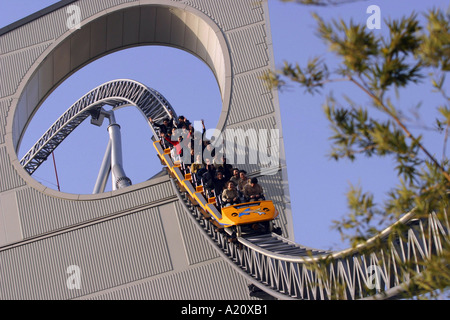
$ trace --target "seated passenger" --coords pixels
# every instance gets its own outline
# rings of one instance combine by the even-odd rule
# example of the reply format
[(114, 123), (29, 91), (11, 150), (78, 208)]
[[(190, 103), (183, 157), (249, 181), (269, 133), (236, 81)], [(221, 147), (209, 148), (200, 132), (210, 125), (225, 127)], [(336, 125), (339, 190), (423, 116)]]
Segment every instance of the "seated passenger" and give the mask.
[(196, 175), (197, 173), (200, 169), (205, 167), (204, 163), (202, 162), (202, 158), (200, 154), (198, 154), (195, 162), (191, 164), (191, 171), (190, 169), (191, 174)]
[(218, 153), (216, 153), (213, 159), (213, 163), (217, 171), (222, 171), (225, 179), (230, 180), (230, 179), (232, 176), (232, 167), (231, 165), (226, 163), (226, 159), (223, 155), (220, 159)]
[(249, 182), (249, 180), (247, 176), (246, 177), (247, 172), (245, 170), (241, 170), (239, 173), (239, 176), (240, 178), (238, 182), (238, 190), (241, 196), (243, 195), (245, 184), (246, 186)]
[(216, 174), (216, 176), (213, 182), (214, 184), (214, 188), (216, 197), (220, 197), (222, 194), (224, 189), (225, 189), (227, 181), (222, 171), (217, 171)]
[(203, 154), (205, 158), (210, 158), (211, 160), (212, 165), (213, 163), (213, 159), (215, 156), (215, 149), (213, 145), (212, 145), (210, 141), (207, 141), (204, 143)]
[[(191, 149), (195, 150), (195, 153), (199, 152), (203, 152), (203, 137), (206, 131), (206, 130), (203, 119), (202, 122), (203, 132), (196, 131), (194, 127), (195, 126), (190, 125), (189, 130), (191, 138)], [(199, 150), (197, 149), (201, 149), (201, 151)]]
[(205, 171), (202, 176), (203, 188), (204, 186), (205, 193), (207, 196), (209, 198), (214, 196), (213, 189), (214, 191), (214, 176), (212, 172), (208, 170)]
[(191, 124), (189, 120), (187, 120), (184, 116), (180, 115), (178, 118), (178, 122), (176, 126), (178, 129), (182, 129), (183, 127), (183, 126), (187, 129), (188, 129), (190, 124)]
[(190, 156), (191, 154), (190, 161), (189, 163), (186, 164), (192, 164), (196, 161), (195, 156), (195, 151), (192, 147), (190, 150)]
[(212, 160), (209, 158), (204, 158), (206, 172), (207, 170), (210, 174), (212, 178), (214, 178), (216, 174), (216, 169), (212, 163)]
[[(167, 149), (171, 147), (173, 146), (169, 143), (169, 142), (165, 140), (166, 134), (162, 132), (160, 132), (160, 139), (161, 147), (162, 145), (163, 149)], [(169, 136), (168, 136), (169, 138), (171, 137)]]
[(244, 190), (244, 197), (245, 201), (253, 201), (264, 200), (263, 189), (258, 183), (258, 182), (257, 178), (251, 178), (250, 183), (245, 185)]
[(222, 197), (222, 203), (226, 206), (232, 205), (240, 203), (239, 196), (235, 186), (234, 183), (233, 183), (229, 181), (227, 184), (227, 188), (223, 190)]
[(178, 161), (178, 162), (180, 161), (180, 157), (177, 153), (176, 148), (171, 145), (170, 146), (170, 154), (172, 159), (174, 163)]
[(152, 124), (153, 125), (159, 128), (160, 132), (161, 132), (167, 135), (170, 131), (171, 133), (174, 126), (173, 122), (173, 118), (171, 115), (171, 118), (164, 118), (163, 120), (163, 124), (159, 124), (154, 122), (154, 120), (150, 117), (148, 118), (149, 120)]
[(238, 168), (234, 168), (232, 172), (232, 175), (230, 179), (228, 180), (234, 183), (237, 188), (238, 186), (240, 178), (239, 175), (240, 170)]
[(225, 156), (223, 158), (223, 164), (222, 164), (224, 171), (224, 177), (228, 180), (232, 177), (233, 173), (233, 167), (232, 165), (227, 163), (227, 160)]
[(169, 143), (175, 147), (176, 151), (177, 158), (178, 158), (180, 162), (183, 157), (183, 149), (185, 149), (189, 140), (189, 135), (186, 140), (185, 138), (184, 140), (182, 136), (179, 136), (177, 141), (172, 141), (171, 138), (165, 135), (164, 139)]

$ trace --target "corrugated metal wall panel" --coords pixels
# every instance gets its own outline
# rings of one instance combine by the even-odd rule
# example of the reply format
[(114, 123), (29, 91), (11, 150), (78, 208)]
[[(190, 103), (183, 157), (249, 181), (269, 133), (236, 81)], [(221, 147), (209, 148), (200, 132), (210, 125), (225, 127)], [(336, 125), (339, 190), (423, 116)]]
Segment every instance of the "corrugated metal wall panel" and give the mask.
[[(70, 299), (128, 283), (170, 271), (172, 268), (160, 216), (156, 207), (146, 210), (55, 236), (0, 252), (0, 273), (2, 281), (0, 288), (0, 295), (2, 299)], [(68, 289), (67, 281), (72, 273), (67, 274), (67, 268), (72, 265), (79, 265), (81, 272), (81, 289)]]
[[(12, 100), (10, 99), (6, 99), (4, 100), (0, 100), (0, 144), (2, 144), (5, 142), (6, 126), (6, 119), (9, 109)], [(0, 71), (0, 75), (2, 72), (4, 71)], [(1, 64), (0, 67), (1, 69)], [(3, 86), (3, 81), (2, 84)]]
[(88, 297), (89, 299), (106, 300), (130, 300), (141, 299), (164, 300), (183, 300), (187, 299), (194, 300), (239, 300), (256, 299), (249, 296), (246, 281), (223, 260), (216, 260), (209, 263), (200, 265), (178, 273), (172, 273), (166, 276), (159, 277), (122, 288), (99, 293)]
[(183, 244), (185, 248), (189, 264), (191, 265), (206, 261), (215, 258), (219, 257), (219, 255), (208, 243), (205, 238), (200, 232), (193, 224), (191, 219), (183, 209), (180, 203), (177, 200), (174, 205), (179, 223), (183, 240)]
[[(259, 157), (259, 153), (263, 151), (258, 148), (260, 134), (268, 132), (259, 130), (270, 130), (276, 128), (276, 122), (273, 116), (263, 118), (257, 119), (253, 121), (248, 121), (244, 123), (240, 123), (226, 128), (232, 130), (242, 129), (244, 134), (248, 133), (249, 139), (247, 143), (247, 148), (251, 148), (252, 152), (257, 152), (257, 157)], [(233, 162), (234, 164), (230, 161), (229, 163), (238, 168), (246, 171), (250, 174), (255, 171), (260, 171), (260, 165), (250, 164), (249, 161), (248, 152), (245, 152), (247, 156), (244, 163), (240, 163), (239, 159), (236, 154), (237, 152), (236, 150)], [(230, 145), (230, 144), (225, 141), (225, 146), (228, 151), (233, 147), (233, 143)], [(256, 135), (251, 135), (249, 130), (255, 130)], [(253, 150), (256, 145), (257, 151)], [(229, 139), (233, 138), (230, 134)], [(235, 140), (234, 144), (238, 144)], [(231, 154), (228, 155), (231, 157)]]
[[(68, 31), (68, 21), (73, 14), (73, 11), (66, 12), (67, 8), (65, 7), (54, 11), (36, 20), (30, 22), (25, 25), (10, 32), (2, 36), (2, 40), (0, 43), (0, 52), (5, 53), (48, 41), (55, 40), (63, 34)], [(80, 7), (81, 16), (81, 20), (86, 19), (102, 11), (124, 3), (135, 2), (136, 0), (98, 0), (94, 1), (78, 1), (71, 4), (76, 5)]]
[(30, 65), (34, 63), (34, 62), (50, 44), (50, 41), (45, 43), (41, 44), (24, 49), (13, 54), (0, 55), (0, 64), (2, 71), (0, 74), (0, 83), (2, 84), (0, 87), (0, 94), (2, 97), (12, 95), (17, 89), (26, 72), (28, 71)]
[(221, 27), (224, 31), (228, 31), (240, 27), (260, 22), (264, 20), (264, 13), (260, 1), (250, 0), (229, 0), (225, 1), (221, 0), (192, 0), (190, 1), (186, 1), (187, 4), (198, 9), (206, 14)]
[(68, 30), (66, 23), (67, 19), (69, 16), (64, 9), (60, 9), (49, 14), (39, 19), (35, 20), (2, 36), (2, 40), (0, 43), (0, 52), (6, 53), (50, 41), (55, 39)]
[(168, 181), (149, 187), (140, 189), (113, 197), (99, 200), (81, 201), (56, 198), (45, 195), (37, 191), (33, 188), (26, 188), (18, 191), (17, 195), (20, 218), (21, 218), (24, 237), (27, 238), (87, 221), (144, 205), (153, 202), (173, 198), (174, 194)]
[(283, 203), (274, 203), (275, 207), (278, 211), (280, 213), (279, 217), (275, 220), (276, 226), (281, 227), (282, 229), (282, 236), (286, 238), (292, 237), (293, 239), (293, 233), (291, 236), (290, 232), (288, 222), (286, 215), (282, 214), (282, 213), (286, 211), (286, 205)]
[(0, 147), (0, 192), (9, 190), (23, 186), (25, 183), (19, 176), (13, 167), (9, 165), (10, 161), (5, 147)]
[(267, 65), (269, 60), (267, 43), (265, 29), (265, 25), (261, 24), (228, 32), (227, 35), (229, 42), (230, 49), (233, 55), (233, 71), (235, 75), (248, 71), (268, 66)]
[(258, 182), (264, 188), (265, 194), (270, 195), (270, 200), (281, 203), (286, 202), (286, 199), (284, 199), (284, 194), (281, 183), (281, 172), (277, 172), (276, 174), (272, 175), (263, 175), (258, 177)]
[[(235, 82), (234, 93), (231, 101), (231, 105), (227, 121), (228, 126), (234, 125), (238, 123), (257, 118), (258, 117), (274, 113), (273, 96), (269, 89), (267, 87), (262, 79), (263, 76), (267, 69), (235, 77), (234, 82)], [(253, 128), (258, 128), (260, 127), (253, 126)], [(275, 126), (270, 127), (275, 129)]]

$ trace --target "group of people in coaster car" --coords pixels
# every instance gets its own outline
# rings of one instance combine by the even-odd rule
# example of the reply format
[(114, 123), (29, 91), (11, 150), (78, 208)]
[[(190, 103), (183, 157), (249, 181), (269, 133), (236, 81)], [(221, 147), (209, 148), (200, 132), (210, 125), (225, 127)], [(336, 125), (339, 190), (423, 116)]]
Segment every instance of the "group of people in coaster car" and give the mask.
[[(214, 151), (209, 140), (203, 140), (204, 133), (206, 132), (204, 121), (202, 119), (203, 133), (199, 135), (194, 133), (194, 129), (190, 121), (183, 116), (178, 116), (178, 123), (171, 113), (171, 118), (165, 118), (162, 124), (155, 123), (152, 118), (148, 118), (150, 122), (159, 129), (162, 147), (165, 149), (170, 148), (172, 159), (180, 163), (183, 174), (191, 173), (193, 185), (196, 186), (202, 185), (208, 198), (215, 197), (217, 206), (222, 207), (245, 202), (265, 200), (263, 189), (258, 182), (258, 178), (248, 178), (246, 170), (240, 170), (226, 163), (226, 157), (220, 158)], [(195, 143), (201, 143), (202, 147), (202, 154), (194, 154), (194, 149)], [(182, 154), (186, 150), (190, 150), (190, 165), (181, 160), (186, 159)], [(183, 134), (178, 136), (177, 140), (172, 141), (172, 136), (177, 129), (181, 129)], [(208, 154), (212, 156), (203, 158), (203, 154)], [(202, 141), (194, 141), (200, 137)], [(205, 149), (212, 149), (205, 153)]]
[(247, 179), (248, 183), (244, 184), (242, 190), (237, 189), (235, 184), (232, 180), (227, 182), (226, 187), (223, 191), (221, 196), (221, 200), (224, 206), (232, 205), (240, 203), (243, 201), (245, 202), (265, 200), (263, 192), (263, 188), (259, 185), (256, 177), (250, 178), (252, 179)]
[[(173, 113), (174, 112), (170, 111), (170, 118), (168, 117), (164, 118), (162, 124), (157, 123), (150, 117), (148, 118), (151, 124), (159, 129), (159, 133), (161, 140), (162, 147), (165, 149), (170, 148), (172, 157), (175, 161), (180, 161), (183, 154), (183, 149), (186, 149), (186, 147), (193, 148), (194, 144), (191, 140), (198, 136), (194, 134), (194, 128), (191, 122), (181, 115), (178, 117), (178, 121), (173, 117)], [(177, 139), (172, 139), (172, 136), (176, 137), (174, 136), (178, 135)], [(202, 122), (204, 131), (205, 131), (203, 120)]]

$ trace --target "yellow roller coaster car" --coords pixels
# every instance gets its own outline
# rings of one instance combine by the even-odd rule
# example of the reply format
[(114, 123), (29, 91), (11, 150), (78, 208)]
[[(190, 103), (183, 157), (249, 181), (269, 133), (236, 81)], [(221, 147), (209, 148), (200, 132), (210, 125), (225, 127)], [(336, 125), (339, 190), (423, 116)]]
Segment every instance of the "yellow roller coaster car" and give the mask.
[(240, 231), (240, 226), (250, 226), (255, 229), (258, 224), (265, 224), (263, 229), (270, 231), (272, 227), (267, 224), (277, 217), (278, 213), (272, 201), (268, 200), (242, 203), (224, 207), (219, 211), (214, 197), (209, 198), (205, 197), (205, 193), (202, 186), (194, 186), (190, 174), (183, 174), (179, 163), (173, 161), (170, 155), (170, 149), (163, 150), (159, 140), (154, 142), (154, 146), (157, 152), (162, 164), (166, 166), (170, 175), (174, 178), (182, 191), (186, 192), (192, 204), (196, 205), (206, 218), (210, 218), (214, 220), (214, 224), (220, 228), (225, 228), (234, 226), (239, 227), (238, 234)]
[(221, 208), (222, 216), (221, 223), (228, 225), (235, 225), (252, 224), (256, 222), (270, 221), (274, 219), (278, 216), (278, 212), (275, 208), (273, 202), (269, 200), (262, 200), (264, 201), (249, 202), (237, 204)]

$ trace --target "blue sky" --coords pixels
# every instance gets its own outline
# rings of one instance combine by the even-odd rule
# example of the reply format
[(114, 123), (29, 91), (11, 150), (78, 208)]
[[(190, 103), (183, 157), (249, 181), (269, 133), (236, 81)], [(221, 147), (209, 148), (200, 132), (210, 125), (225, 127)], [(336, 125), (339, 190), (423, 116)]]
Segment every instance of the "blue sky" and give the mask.
[[(369, 105), (368, 98), (350, 84), (342, 83), (328, 87), (322, 94), (311, 96), (293, 85), (279, 93), (286, 156), (295, 235), (295, 241), (307, 246), (323, 249), (344, 249), (348, 243), (342, 242), (337, 231), (330, 229), (333, 220), (339, 219), (347, 213), (345, 196), (350, 184), (359, 185), (375, 194), (375, 200), (381, 201), (388, 189), (398, 183), (391, 159), (360, 159), (352, 163), (344, 160), (337, 162), (328, 158), (331, 132), (322, 109), (326, 93), (331, 91), (338, 99), (344, 94), (363, 104)], [(213, 75), (206, 65), (196, 58), (182, 51), (171, 48), (151, 46), (124, 50), (107, 56), (90, 64), (74, 74), (52, 93), (31, 123), (24, 138), (19, 156), (23, 155), (45, 130), (73, 103), (85, 93), (104, 82), (120, 78), (130, 78), (141, 82), (161, 92), (178, 112), (193, 120), (204, 119), (207, 127), (212, 129), (217, 123), (221, 108), (219, 90)], [(308, 7), (276, 0), (269, 0), (269, 14), (276, 68), (282, 66), (284, 60), (305, 65), (308, 59), (319, 55), (336, 67), (337, 62), (320, 39), (315, 35), (315, 22), (310, 15), (314, 11), (326, 20), (342, 18), (365, 24), (369, 16), (366, 12), (368, 5), (379, 5), (382, 19), (392, 19), (437, 7), (447, 11), (449, 7), (449, 1), (398, 0), (394, 1), (377, 0), (366, 1), (326, 8)], [(55, 155), (61, 190), (70, 193), (88, 193), (92, 191), (108, 138), (105, 125), (101, 128), (90, 125), (87, 120), (55, 151)], [(135, 184), (146, 180), (161, 169), (150, 141), (151, 134), (142, 116), (132, 108), (118, 110), (116, 116), (122, 128), (125, 171)], [(427, 78), (423, 83), (398, 92), (398, 97), (393, 94), (393, 102), (407, 112), (423, 100), (421, 111), (425, 123), (432, 126), (435, 105), (443, 102), (438, 94), (431, 93)], [(48, 0), (0, 0), (0, 28), (58, 1)], [(54, 169), (50, 160), (33, 174), (37, 181), (56, 189)], [(426, 131), (425, 143), (438, 158), (442, 158), (443, 137)], [(380, 30), (373, 30), (376, 34), (387, 32), (387, 26), (383, 21)]]

